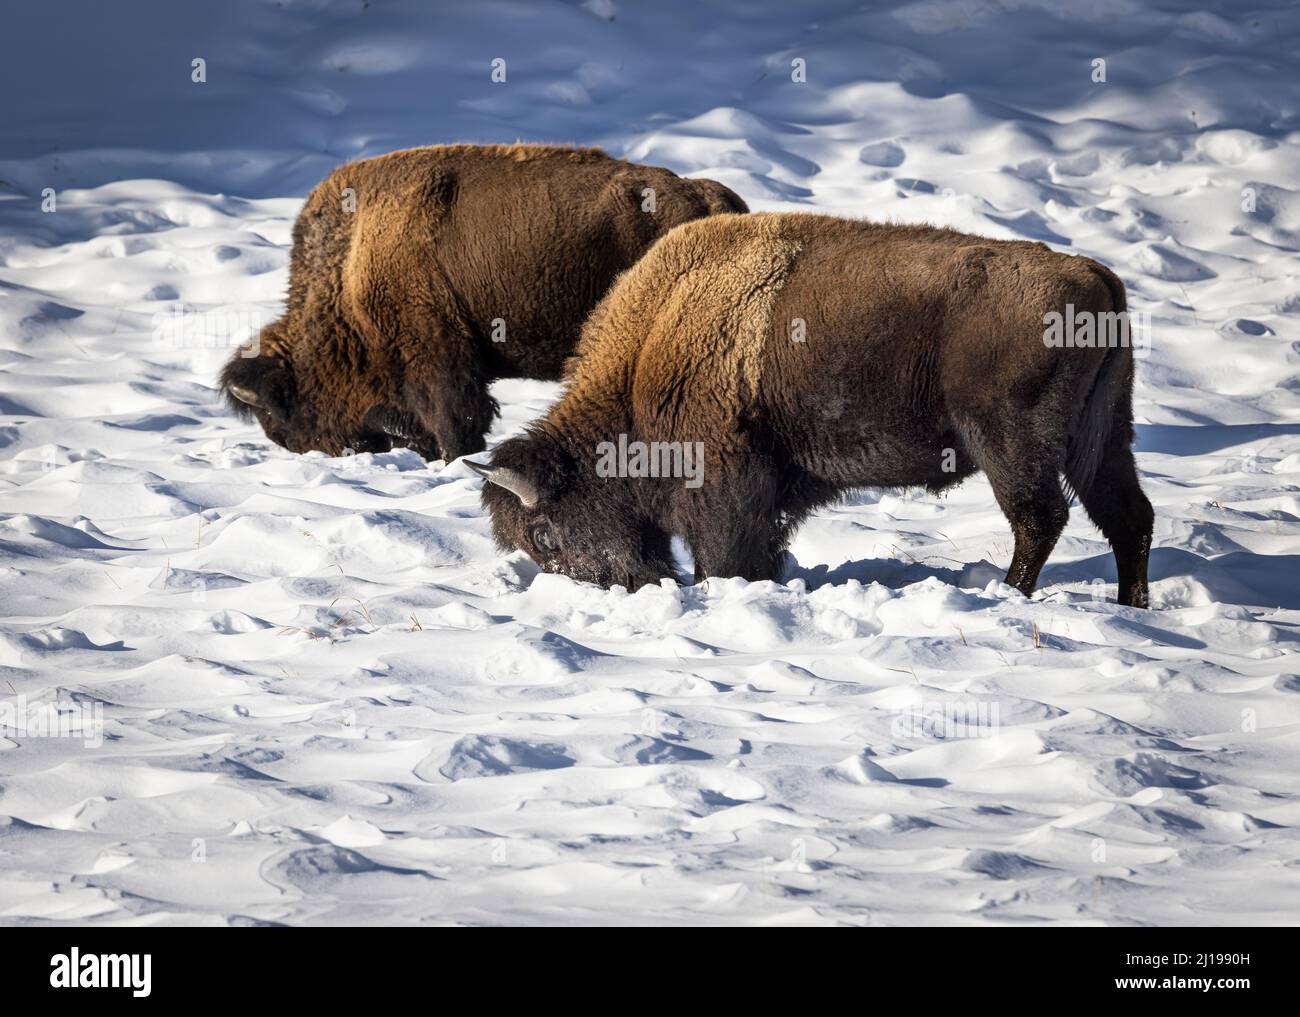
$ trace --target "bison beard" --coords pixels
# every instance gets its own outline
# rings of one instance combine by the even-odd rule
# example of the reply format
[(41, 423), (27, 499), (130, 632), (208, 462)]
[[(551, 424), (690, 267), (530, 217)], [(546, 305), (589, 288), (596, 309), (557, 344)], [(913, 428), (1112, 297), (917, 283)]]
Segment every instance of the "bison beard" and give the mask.
[(737, 195), (714, 181), (679, 178), (668, 170), (616, 161), (598, 150), (529, 145), (499, 146), (452, 145), (407, 150), (342, 166), (314, 189), (294, 227), (287, 308), (283, 317), (261, 331), (254, 357), (241, 350), (227, 364), (220, 383), (234, 411), (256, 417), (270, 439), (294, 451), (384, 451), (396, 444), (410, 447), (426, 458), (451, 459), (480, 450), (498, 406), (487, 391), (492, 380), (505, 377), (558, 378), (586, 316), (615, 278), (669, 228), (705, 215), (746, 211)]
[[(983, 471), (1016, 540), (1006, 581), (1029, 596), (1067, 518), (1071, 489), (1114, 548), (1121, 604), (1145, 607), (1153, 512), (1139, 485), (1132, 450), (1133, 351), (1128, 347), (1053, 347), (1044, 341), (1044, 316), (1072, 304), (1078, 315), (1125, 312), (1125, 290), (1116, 276), (1093, 260), (1056, 254), (1040, 243), (995, 241), (930, 227), (894, 227), (813, 215), (718, 216), (677, 228), (624, 275), (591, 315), (569, 368), (567, 391), (539, 424), (496, 448), (490, 465), (472, 464), (488, 481), (482, 492), (501, 548), (525, 550), (542, 568), (607, 585), (634, 586), (672, 576), (669, 535), (683, 535), (694, 552), (697, 578), (738, 575), (751, 580), (779, 578), (788, 540), (806, 515), (852, 488), (922, 486), (936, 492)], [(600, 476), (595, 448), (622, 435), (645, 442), (704, 442), (707, 466), (702, 486), (694, 490), (673, 479)]]

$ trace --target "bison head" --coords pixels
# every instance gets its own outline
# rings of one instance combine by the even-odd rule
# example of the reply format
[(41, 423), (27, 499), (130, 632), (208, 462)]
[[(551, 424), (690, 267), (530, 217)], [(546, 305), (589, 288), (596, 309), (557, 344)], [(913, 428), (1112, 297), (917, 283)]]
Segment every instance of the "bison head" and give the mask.
[(270, 440), (296, 453), (318, 450), (333, 456), (365, 452), (385, 452), (394, 447), (408, 447), (427, 459), (437, 459), (441, 454), (433, 437), (412, 414), (400, 409), (381, 376), (353, 358), (343, 362), (285, 342), (277, 324), (263, 331), (256, 357), (241, 349), (230, 359), (222, 373), (220, 383), (231, 409), (244, 419), (256, 418)]
[(546, 572), (561, 573), (605, 587), (621, 585), (631, 591), (674, 575), (668, 535), (643, 512), (644, 482), (631, 478), (597, 478), (592, 455), (575, 450), (563, 438), (540, 428), (498, 445), (489, 465), (466, 460), (467, 464), (486, 479), (481, 500), (492, 516), (494, 535), (502, 551), (523, 550)]

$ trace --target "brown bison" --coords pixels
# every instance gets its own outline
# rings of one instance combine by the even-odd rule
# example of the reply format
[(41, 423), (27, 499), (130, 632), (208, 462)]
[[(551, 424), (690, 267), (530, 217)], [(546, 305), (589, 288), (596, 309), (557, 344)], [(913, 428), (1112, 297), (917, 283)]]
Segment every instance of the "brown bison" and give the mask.
[(494, 449), (490, 466), (471, 463), (489, 482), (482, 491), (501, 547), (526, 551), (543, 569), (606, 585), (637, 586), (674, 575), (669, 535), (684, 536), (694, 553), (696, 578), (737, 575), (753, 580), (778, 578), (790, 535), (809, 513), (852, 488), (922, 486), (935, 493), (983, 470), (1012, 528), (1016, 545), (1006, 580), (1028, 596), (1069, 515), (1062, 475), (1115, 550), (1121, 604), (1145, 606), (1153, 511), (1139, 485), (1131, 449), (1133, 352), (1128, 344), (1055, 344), (1044, 321), (1070, 308), (1074, 321), (1126, 311), (1124, 286), (1111, 271), (1090, 259), (1060, 255), (1037, 243), (996, 241), (931, 227), (891, 226), (805, 214), (723, 215), (678, 227), (621, 278), (592, 314), (567, 372), (567, 391), (540, 422)]
[(235, 411), (256, 416), (269, 438), (295, 452), (386, 451), (396, 444), (413, 448), (427, 458), (452, 458), (484, 448), (484, 438), (497, 407), (487, 388), (498, 377), (558, 378), (586, 317), (616, 277), (671, 227), (714, 213), (747, 211), (743, 200), (712, 180), (679, 178), (669, 170), (620, 162), (595, 149), (525, 145), (501, 146), (450, 145), (406, 150), (341, 166), (313, 190), (294, 226), (287, 309), (281, 318), (261, 331), (256, 348), (231, 357), (220, 383)]

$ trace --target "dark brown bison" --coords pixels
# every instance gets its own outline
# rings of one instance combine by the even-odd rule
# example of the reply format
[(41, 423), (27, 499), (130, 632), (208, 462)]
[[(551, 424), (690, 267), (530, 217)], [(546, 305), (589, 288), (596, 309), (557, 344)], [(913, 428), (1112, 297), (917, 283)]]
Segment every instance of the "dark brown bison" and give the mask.
[(714, 213), (747, 211), (742, 199), (714, 180), (679, 178), (669, 170), (617, 161), (598, 150), (528, 145), (492, 146), (452, 145), (406, 150), (341, 166), (314, 189), (294, 226), (287, 309), (281, 318), (261, 331), (256, 350), (236, 353), (222, 372), (221, 385), (235, 411), (256, 416), (270, 439), (296, 452), (386, 451), (395, 444), (409, 446), (428, 458), (450, 459), (481, 449), (496, 408), (488, 383), (504, 376), (557, 379), (587, 316), (615, 278), (669, 228)]
[(1091, 259), (1056, 254), (1042, 244), (991, 240), (930, 227), (888, 226), (801, 213), (714, 217), (674, 229), (621, 278), (593, 313), (567, 371), (567, 391), (542, 420), (495, 449), (490, 466), (473, 464), (490, 482), (482, 491), (501, 547), (526, 551), (542, 568), (605, 585), (639, 586), (673, 574), (669, 535), (683, 535), (694, 553), (697, 575), (777, 579), (790, 535), (810, 512), (851, 488), (921, 486), (937, 492), (982, 469), (1013, 529), (1015, 549), (1006, 580), (1028, 596), (1069, 515), (1062, 475), (1114, 548), (1121, 604), (1145, 606), (1153, 511), (1138, 482), (1131, 447), (1133, 349), (1123, 345), (1054, 345), (1045, 321), (1068, 310), (1076, 322), (1125, 312), (1125, 292), (1117, 276)]

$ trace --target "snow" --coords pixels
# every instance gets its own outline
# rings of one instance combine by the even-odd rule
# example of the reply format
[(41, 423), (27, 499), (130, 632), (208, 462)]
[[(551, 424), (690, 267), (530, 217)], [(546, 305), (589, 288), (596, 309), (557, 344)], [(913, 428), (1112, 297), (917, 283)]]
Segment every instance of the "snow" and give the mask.
[[(359, 0), (239, 0), (211, 6), (150, 0), (133, 5), (20, 6), (7, 14), (0, 85), (7, 102), (0, 153), (0, 922), (958, 924), (1292, 923), (1300, 906), (1300, 672), (1300, 381), (1296, 371), (1300, 230), (1300, 10), (1279, 1), (1205, 2), (1196, 10), (1124, 0), (922, 0), (910, 3), (363, 3)], [(306, 191), (341, 160), (413, 144), (521, 139), (603, 144), (611, 153), (725, 181), (758, 209), (816, 210), (1035, 239), (1101, 259), (1119, 272), (1154, 333), (1137, 380), (1139, 466), (1157, 513), (1151, 612), (1118, 607), (1110, 549), (1077, 508), (1032, 600), (1002, 585), (1011, 536), (982, 479), (948, 494), (864, 491), (818, 514), (797, 536), (789, 581), (602, 591), (495, 551), (472, 471), (400, 451), (344, 459), (291, 455), (224, 411), (213, 378), (243, 328), (276, 315), (284, 291), (291, 223)], [(515, 431), (556, 397), (555, 385), (508, 380), (493, 441)]]

